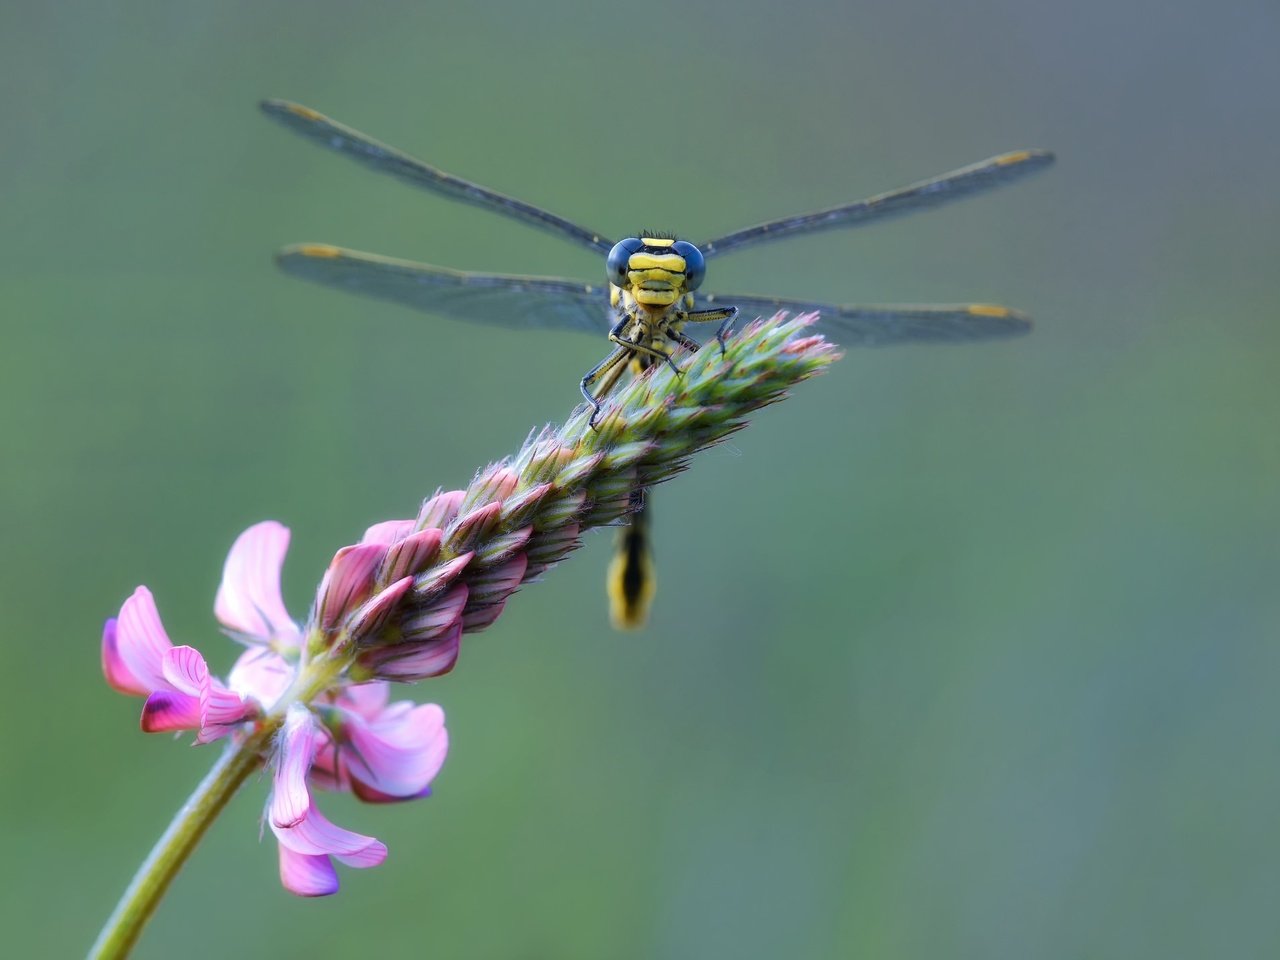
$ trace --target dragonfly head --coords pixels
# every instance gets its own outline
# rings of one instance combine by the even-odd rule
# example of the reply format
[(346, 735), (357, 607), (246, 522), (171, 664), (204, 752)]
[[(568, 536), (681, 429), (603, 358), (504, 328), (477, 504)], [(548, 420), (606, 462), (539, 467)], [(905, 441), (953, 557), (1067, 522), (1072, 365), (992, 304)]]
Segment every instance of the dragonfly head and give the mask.
[(615, 244), (608, 255), (606, 263), (607, 277), (612, 284), (631, 293), (638, 304), (655, 309), (665, 308), (699, 287), (705, 273), (705, 263), (702, 253), (692, 243), (667, 237), (630, 237)]

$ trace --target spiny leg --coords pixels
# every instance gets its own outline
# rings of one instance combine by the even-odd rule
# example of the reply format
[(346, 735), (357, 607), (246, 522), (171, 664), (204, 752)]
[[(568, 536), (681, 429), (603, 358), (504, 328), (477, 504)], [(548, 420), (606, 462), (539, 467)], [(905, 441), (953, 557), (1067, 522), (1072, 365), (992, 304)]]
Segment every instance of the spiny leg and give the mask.
[(722, 321), (715, 334), (715, 338), (720, 347), (722, 357), (726, 351), (726, 336), (738, 314), (738, 309), (735, 305), (730, 307), (696, 311), (691, 312), (685, 317), (685, 322), (702, 323), (707, 322)]
[(619, 345), (614, 351), (584, 376), (580, 382), (580, 391), (592, 410), (588, 423), (591, 428), (595, 430), (595, 422), (602, 405), (590, 391), (590, 387), (603, 379), (613, 371), (600, 391), (601, 396), (612, 387), (624, 369), (625, 361), (633, 354), (629, 348)]
[(670, 329), (667, 334), (670, 339), (687, 349), (695, 352), (701, 349), (702, 344), (682, 331), (674, 329)]
[(620, 347), (633, 352), (646, 355), (667, 363), (676, 375), (680, 375), (682, 372), (671, 355), (643, 342), (627, 340), (611, 331), (609, 339)]

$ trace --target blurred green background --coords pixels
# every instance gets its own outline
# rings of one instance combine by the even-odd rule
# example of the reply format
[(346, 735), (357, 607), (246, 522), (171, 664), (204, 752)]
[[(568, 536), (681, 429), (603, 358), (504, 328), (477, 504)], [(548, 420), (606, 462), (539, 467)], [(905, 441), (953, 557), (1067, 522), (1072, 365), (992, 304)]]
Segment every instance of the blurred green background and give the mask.
[(5, 547), (0, 927), (8, 956), (76, 956), (85, 950), (142, 857), (215, 754), (137, 732), (138, 702), (110, 692), (98, 672), (99, 627), (139, 582), (154, 589), (170, 633), (226, 667), (235, 651), (217, 633), (210, 609), (226, 548), (250, 522), (278, 517), (295, 531), (284, 588), (298, 615), (334, 549), (517, 445), (531, 426), (565, 416), (604, 339), (470, 327), (298, 283), (274, 272), (270, 254), (286, 241), (325, 241), (458, 267), (602, 278), (602, 263), (567, 243), (377, 176), (275, 127), (255, 110), (264, 95), (299, 100), (436, 164), (618, 236), (647, 225), (693, 238), (876, 192), (1020, 146), (1057, 149), (1059, 166), (1025, 184), (928, 214), (715, 260), (707, 288), (851, 301), (1001, 301), (1035, 314), (1034, 335), (1012, 343), (857, 352), (663, 490), (655, 508), (661, 587), (651, 628), (631, 637), (609, 631), (600, 581), (612, 538), (601, 534), (466, 645), (457, 671), (410, 692), (446, 707), (454, 748), (430, 801), (386, 809), (326, 801), (332, 819), (386, 840), (392, 856), (326, 901), (297, 901), (278, 887), (274, 842), (257, 840), (266, 783), (249, 783), (179, 878), (138, 948), (138, 957), (335, 956), (510, 958), (1274, 956), (1280, 949), (1280, 717), (1277, 300), (1280, 11), (1273, 2), (909, 2), (538, 4), (14, 3), (0, 8), (0, 438), (0, 537)]

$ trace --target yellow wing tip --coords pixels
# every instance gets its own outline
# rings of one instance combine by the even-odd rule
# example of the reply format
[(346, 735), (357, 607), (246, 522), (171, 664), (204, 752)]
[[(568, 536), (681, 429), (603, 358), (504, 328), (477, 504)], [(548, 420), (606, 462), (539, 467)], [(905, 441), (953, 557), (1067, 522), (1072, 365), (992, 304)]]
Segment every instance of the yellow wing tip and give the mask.
[(1023, 149), (1002, 154), (994, 158), (993, 163), (998, 166), (1011, 166), (1034, 161), (1041, 164), (1048, 164), (1054, 162), (1055, 156), (1051, 151), (1039, 149)]
[(1006, 328), (1011, 331), (1025, 331), (1031, 328), (1032, 322), (1029, 316), (1019, 311), (996, 304), (986, 304), (981, 303), (966, 305), (966, 313), (971, 317), (992, 320), (1007, 321)]
[(1002, 319), (1014, 316), (1014, 312), (1007, 308), (999, 305), (991, 304), (972, 304), (968, 306), (967, 311), (970, 315), (983, 317), (998, 318)]
[(282, 249), (278, 255), (281, 258), (292, 256), (300, 256), (318, 259), (337, 259), (343, 255), (342, 249), (328, 244), (310, 243), (296, 244)]
[(308, 107), (287, 100), (275, 98), (270, 98), (260, 101), (260, 107), (267, 113), (288, 113), (308, 121), (322, 121), (326, 119), (321, 113)]

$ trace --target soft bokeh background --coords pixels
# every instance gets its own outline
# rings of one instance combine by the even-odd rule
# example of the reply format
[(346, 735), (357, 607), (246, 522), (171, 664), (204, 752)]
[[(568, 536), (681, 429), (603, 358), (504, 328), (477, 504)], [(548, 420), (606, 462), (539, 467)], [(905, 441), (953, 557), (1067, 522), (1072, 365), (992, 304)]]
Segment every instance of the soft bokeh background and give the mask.
[(172, 634), (230, 662), (210, 611), (225, 549), (248, 523), (277, 517), (295, 530), (285, 593), (300, 614), (329, 555), (375, 520), (410, 514), (436, 484), (459, 485), (539, 423), (564, 417), (603, 339), (469, 327), (297, 283), (274, 272), (270, 253), (285, 241), (324, 240), (464, 268), (601, 276), (596, 258), (534, 231), (381, 178), (269, 124), (254, 108), (263, 95), (294, 98), (440, 165), (614, 234), (665, 225), (695, 240), (763, 218), (850, 200), (1016, 147), (1056, 148), (1058, 167), (1008, 191), (862, 231), (826, 234), (715, 261), (709, 288), (857, 301), (1001, 300), (1034, 313), (1035, 334), (1008, 344), (857, 352), (660, 493), (656, 509), (661, 591), (651, 629), (632, 637), (609, 632), (600, 582), (611, 538), (600, 535), (468, 645), (455, 674), (412, 691), (446, 706), (455, 748), (430, 802), (378, 809), (329, 800), (332, 818), (387, 840), (392, 857), (326, 901), (295, 901), (277, 885), (274, 844), (256, 837), (265, 784), (252, 782), (216, 825), (144, 934), (138, 957), (331, 956), (523, 958), (1269, 956), (1280, 950), (1280, 717), (1277, 303), (1280, 9), (1272, 2), (922, 3), (364, 4), (18, 3), (0, 7), (0, 537), (4, 543), (0, 921), (8, 956), (75, 956), (86, 948), (137, 864), (214, 754), (136, 732), (137, 703), (108, 691), (97, 668), (99, 625), (141, 581), (153, 587)]

